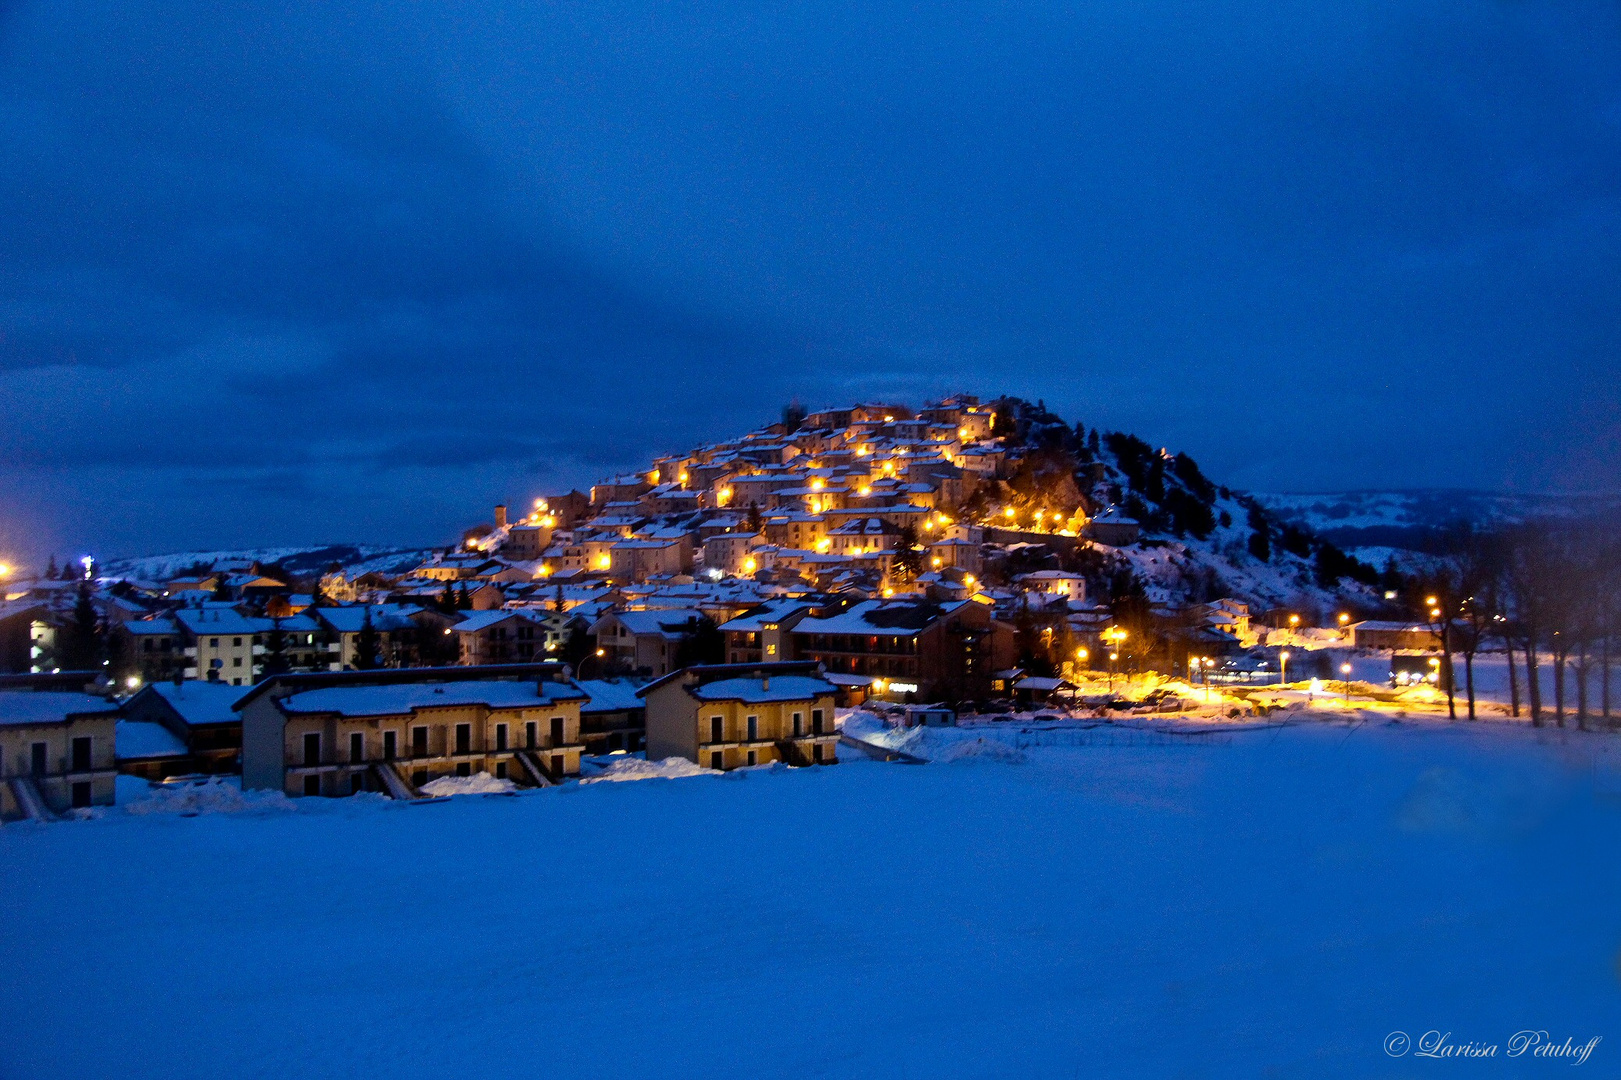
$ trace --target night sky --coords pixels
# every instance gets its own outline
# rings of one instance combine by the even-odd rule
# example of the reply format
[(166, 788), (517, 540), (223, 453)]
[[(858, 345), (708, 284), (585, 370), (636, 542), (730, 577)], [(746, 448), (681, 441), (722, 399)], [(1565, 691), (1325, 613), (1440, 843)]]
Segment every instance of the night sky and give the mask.
[(8, 553), (106, 554), (315, 541), (444, 542), (498, 499), (523, 500), (770, 420), (791, 396), (818, 405), (963, 390), (1039, 397), (1061, 414), (1191, 452), (1218, 481), (1259, 490), (1444, 487), (1545, 491), (1621, 489), (1621, 6), (1614, 0), (1006, 3), (466, 4), (0, 3), (0, 546)]

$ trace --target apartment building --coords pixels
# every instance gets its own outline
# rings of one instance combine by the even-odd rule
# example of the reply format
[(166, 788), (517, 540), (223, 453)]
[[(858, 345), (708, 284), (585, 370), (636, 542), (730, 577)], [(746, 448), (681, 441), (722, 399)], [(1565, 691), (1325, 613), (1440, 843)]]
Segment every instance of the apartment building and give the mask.
[(636, 692), (646, 702), (647, 758), (651, 761), (677, 756), (720, 771), (780, 761), (795, 766), (836, 763), (838, 735), (833, 722), (837, 689), (812, 662), (693, 666), (674, 672)]
[(27, 819), (48, 820), (67, 811), (115, 803), (117, 706), (104, 697), (64, 688), (63, 680), (44, 677), (13, 676), (0, 687), (0, 821)]
[(291, 796), (344, 796), (370, 790), (407, 798), (436, 778), (484, 773), (532, 786), (558, 783), (579, 773), (581, 706), (588, 696), (564, 677), (560, 664), (538, 664), (480, 668), (449, 668), (275, 676), (257, 686), (235, 705), (243, 724), (243, 787), (281, 791)]

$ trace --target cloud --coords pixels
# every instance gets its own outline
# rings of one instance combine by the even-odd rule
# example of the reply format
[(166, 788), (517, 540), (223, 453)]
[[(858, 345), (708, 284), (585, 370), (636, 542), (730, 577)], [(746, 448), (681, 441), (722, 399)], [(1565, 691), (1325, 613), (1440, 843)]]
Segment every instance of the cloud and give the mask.
[[(1097, 423), (1191, 450), (1214, 476), (1263, 487), (1418, 485), (1617, 487), (1621, 282), (1621, 20), (1614, 5), (1232, 3), (925, 10), (902, 4), (666, 5), (18, 4), (0, 11), (0, 298), (0, 491), (25, 517), (17, 543), (147, 548), (328, 539), (438, 540), (491, 501), (574, 483), (769, 417), (785, 401), (1010, 389)], [(131, 500), (122, 517), (103, 511), (110, 488)]]

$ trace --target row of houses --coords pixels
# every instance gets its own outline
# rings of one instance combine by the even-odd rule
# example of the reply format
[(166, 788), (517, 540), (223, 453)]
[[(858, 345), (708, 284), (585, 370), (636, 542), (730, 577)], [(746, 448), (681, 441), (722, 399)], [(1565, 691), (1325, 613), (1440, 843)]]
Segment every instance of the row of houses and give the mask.
[(812, 663), (705, 665), (689, 667), (652, 682), (577, 680), (558, 662), (524, 665), (276, 674), (247, 689), (203, 681), (154, 684), (122, 699), (85, 680), (94, 673), (11, 676), (0, 682), (0, 820), (43, 819), (114, 803), (119, 772), (154, 780), (239, 772), (244, 788), (282, 791), (292, 797), (335, 797), (367, 792), (414, 800), (436, 779), (486, 774), (527, 788), (560, 784), (580, 775), (582, 757), (646, 748), (651, 759), (680, 757), (719, 771), (778, 762), (801, 767), (836, 763), (838, 734), (833, 720), (840, 690)]

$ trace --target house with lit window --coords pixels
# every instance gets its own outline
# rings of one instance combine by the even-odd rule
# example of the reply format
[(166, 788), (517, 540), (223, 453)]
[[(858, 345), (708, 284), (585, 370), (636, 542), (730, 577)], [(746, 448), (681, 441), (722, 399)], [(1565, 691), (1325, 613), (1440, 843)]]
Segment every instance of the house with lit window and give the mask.
[(677, 671), (636, 691), (646, 704), (647, 757), (651, 762), (677, 756), (718, 771), (779, 762), (794, 766), (836, 763), (838, 735), (833, 719), (838, 688), (822, 676), (817, 665), (810, 663), (698, 665)]
[(567, 679), (560, 664), (531, 664), (486, 668), (466, 667), (284, 675), (267, 678), (234, 705), (242, 721), (243, 788), (279, 790), (291, 796), (344, 796), (370, 790), (399, 798), (416, 798), (422, 786), (442, 777), (487, 774), (525, 786), (546, 786), (578, 775), (581, 751), (581, 706), (588, 696)]
[(726, 658), (729, 663), (781, 662), (795, 659), (791, 650), (792, 640), (790, 631), (813, 610), (813, 605), (800, 600), (775, 600), (755, 607), (724, 623), (719, 627), (725, 638)]
[(590, 628), (606, 666), (660, 678), (674, 669), (677, 653), (683, 640), (695, 630), (699, 619), (706, 617), (704, 612), (695, 608), (640, 611), (611, 611), (603, 614)]
[(790, 631), (795, 658), (821, 663), (829, 673), (864, 676), (872, 680), (876, 693), (918, 700), (963, 700), (989, 697), (992, 671), (1011, 667), (1016, 653), (1013, 626), (995, 619), (990, 607), (971, 600), (944, 602), (910, 599), (862, 601), (840, 612), (801, 619)]
[[(5, 680), (0, 687), (0, 820), (49, 820), (68, 811), (115, 803), (117, 706), (105, 697), (65, 688), (69, 684), (58, 677), (22, 675)], [(74, 682), (83, 685), (82, 672)]]

